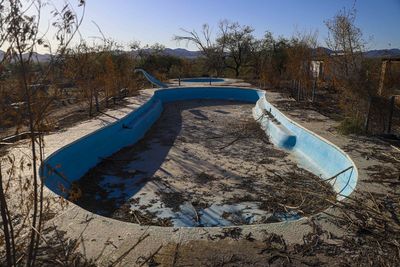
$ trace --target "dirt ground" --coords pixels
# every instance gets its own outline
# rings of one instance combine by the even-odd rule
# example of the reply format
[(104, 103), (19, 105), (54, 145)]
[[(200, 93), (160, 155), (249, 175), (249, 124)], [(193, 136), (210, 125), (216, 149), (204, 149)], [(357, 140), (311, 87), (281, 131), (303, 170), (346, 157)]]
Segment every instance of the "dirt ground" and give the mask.
[(334, 201), (335, 197), (331, 187), (325, 183), (318, 177), (298, 166), (293, 155), (274, 146), (252, 116), (253, 104), (227, 101), (203, 100), (167, 103), (162, 115), (143, 140), (133, 146), (127, 147), (105, 159), (96, 167), (90, 170), (77, 184), (83, 195), (75, 203), (89, 210), (110, 217), (143, 225), (178, 226), (220, 226), (267, 223), (295, 219), (322, 211), (330, 205), (322, 198), (315, 197), (316, 193)]
[[(97, 116), (104, 114), (104, 111), (115, 109), (119, 109), (129, 103), (123, 99), (117, 99), (116, 102), (108, 101), (107, 106), (103, 98), (100, 102), (100, 112), (97, 112), (95, 107), (93, 107), (92, 116), (89, 116), (88, 104), (83, 101), (79, 101), (74, 97), (69, 98), (71, 99), (59, 101), (54, 101), (47, 110), (46, 119), (46, 124), (48, 124), (50, 130), (54, 131), (67, 129), (83, 121), (85, 121)], [(19, 117), (13, 118), (13, 122), (18, 124), (12, 126), (6, 125), (0, 125), (0, 139), (12, 136), (24, 132), (29, 131), (27, 127), (22, 125), (24, 120)], [(132, 95), (137, 95), (137, 92), (132, 92)]]

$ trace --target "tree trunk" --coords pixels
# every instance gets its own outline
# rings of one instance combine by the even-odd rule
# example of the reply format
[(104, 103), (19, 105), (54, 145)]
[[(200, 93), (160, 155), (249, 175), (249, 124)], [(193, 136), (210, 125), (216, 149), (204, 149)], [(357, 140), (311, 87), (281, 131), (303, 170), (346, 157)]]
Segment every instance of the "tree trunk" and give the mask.
[(92, 113), (93, 99), (93, 93), (92, 89), (90, 93), (89, 108), (89, 116), (92, 117)]
[(392, 121), (394, 109), (395, 97), (396, 96), (391, 96), (390, 101), (389, 114), (387, 130), (386, 132), (389, 134), (391, 133)]
[(100, 110), (99, 104), (98, 93), (96, 89), (95, 94), (95, 101), (96, 111), (99, 112)]
[(312, 102), (316, 101), (315, 100), (315, 96), (317, 87), (317, 80), (315, 79), (313, 84), (312, 93)]
[(300, 101), (301, 88), (301, 84), (300, 81), (298, 81), (297, 86), (297, 101)]
[(30, 239), (27, 252), (27, 266), (34, 266), (35, 262), (34, 254), (36, 239), (39, 238), (37, 232), (36, 233), (38, 214), (38, 201), (40, 201), (38, 198), (38, 188), (37, 165), (36, 142), (36, 138), (34, 122), (34, 113), (32, 109), (32, 101), (30, 92), (28, 84), (28, 79), (27, 74), (28, 70), (25, 65), (25, 61), (24, 61), (18, 40), (17, 39), (17, 43), (19, 51), (19, 61), (21, 68), (21, 76), (23, 83), (23, 87), (25, 92), (25, 96), (27, 107), (28, 118), (30, 138), (31, 143), (32, 161), (33, 183), (33, 204), (32, 221), (31, 228)]
[(238, 67), (236, 68), (235, 69), (235, 78), (238, 78), (240, 74), (239, 69), (239, 67)]
[(372, 103), (372, 97), (369, 97), (368, 102), (367, 114), (366, 117), (364, 125), (364, 129), (365, 133), (368, 133), (369, 124), (370, 120), (370, 115)]
[(1, 169), (1, 161), (0, 163), (0, 207), (3, 229), (2, 228), (4, 235), (5, 242), (6, 258), (7, 266), (13, 266), (15, 262), (13, 262), (12, 248), (11, 239), (12, 234), (10, 229), (9, 226), (10, 222), (9, 220), (9, 216), (5, 194), (3, 187), (3, 183)]

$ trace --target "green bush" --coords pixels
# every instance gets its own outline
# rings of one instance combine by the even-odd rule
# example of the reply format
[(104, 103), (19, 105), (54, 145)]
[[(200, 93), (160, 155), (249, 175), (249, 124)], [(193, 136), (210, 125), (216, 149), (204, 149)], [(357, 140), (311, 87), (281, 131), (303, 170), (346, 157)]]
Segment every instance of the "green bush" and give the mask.
[(362, 119), (354, 117), (346, 117), (340, 124), (338, 127), (339, 132), (345, 135), (352, 134), (362, 134), (363, 132), (363, 123)]

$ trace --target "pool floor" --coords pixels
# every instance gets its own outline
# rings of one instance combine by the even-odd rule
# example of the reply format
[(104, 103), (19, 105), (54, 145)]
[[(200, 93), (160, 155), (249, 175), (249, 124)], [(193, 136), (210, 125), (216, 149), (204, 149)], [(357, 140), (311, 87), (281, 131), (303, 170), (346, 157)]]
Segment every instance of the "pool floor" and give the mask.
[(121, 220), (146, 225), (202, 227), (268, 223), (296, 219), (324, 210), (329, 204), (326, 199), (334, 200), (335, 196), (331, 187), (322, 182), (320, 178), (299, 167), (295, 158), (291, 153), (277, 148), (269, 142), (268, 138), (252, 116), (253, 104), (232, 101), (212, 100), (197, 100), (168, 103), (164, 105), (164, 110), (161, 116), (144, 138), (136, 144), (125, 148), (105, 159), (76, 183), (82, 194), (76, 203), (86, 209), (99, 214)]

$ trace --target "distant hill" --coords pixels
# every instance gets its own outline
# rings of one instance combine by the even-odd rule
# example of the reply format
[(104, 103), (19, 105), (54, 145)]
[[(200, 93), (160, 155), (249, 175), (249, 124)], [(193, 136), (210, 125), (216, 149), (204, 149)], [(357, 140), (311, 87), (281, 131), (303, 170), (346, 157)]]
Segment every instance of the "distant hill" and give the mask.
[[(172, 49), (170, 48), (166, 48), (162, 53), (165, 55), (167, 55), (181, 58), (194, 59), (202, 55), (200, 51), (191, 51), (186, 49), (180, 48)], [(150, 49), (145, 49), (141, 50), (143, 53), (148, 54), (154, 53), (152, 52), (155, 51), (149, 48)], [(137, 50), (131, 53), (134, 54), (138, 54)]]
[[(42, 54), (34, 52), (32, 55), (33, 61), (37, 62), (47, 62), (51, 59), (51, 55), (49, 54)], [(4, 56), (5, 52), (1, 50), (0, 51), (0, 60), (2, 60)], [(28, 54), (23, 54), (23, 58), (26, 59), (28, 56)]]
[[(364, 52), (364, 56), (368, 58), (377, 58), (396, 57), (400, 57), (400, 49), (395, 49), (385, 49), (375, 50), (371, 50)], [(314, 50), (315, 55), (317, 52), (320, 53), (327, 54), (329, 55), (334, 53), (334, 51), (329, 49), (325, 47), (319, 47)]]
[(383, 49), (379, 50), (372, 50), (365, 52), (365, 54), (364, 55), (369, 58), (376, 58), (393, 57), (400, 57), (400, 49)]
[[(32, 54), (32, 58), (33, 62), (46, 62), (50, 61), (51, 57), (51, 55), (49, 54), (41, 54), (34, 52)], [(23, 54), (23, 58), (27, 60), (28, 54)]]
[(165, 54), (182, 58), (189, 58), (193, 59), (198, 57), (201, 56), (201, 52), (199, 51), (192, 51), (181, 48), (172, 49), (170, 48), (166, 48), (164, 51)]
[[(193, 59), (198, 57), (202, 55), (201, 51), (191, 51), (186, 49), (180, 48), (173, 49), (169, 48), (164, 49), (164, 54), (172, 56), (174, 56), (182, 58), (189, 58)], [(396, 57), (400, 56), (400, 49), (382, 49), (378, 50), (371, 50), (364, 53), (364, 55), (368, 58), (373, 58), (392, 57)], [(324, 47), (319, 47), (315, 49), (315, 53), (316, 52), (328, 54), (332, 54), (334, 51), (328, 48)], [(151, 49), (147, 49), (146, 52), (151, 53)]]
[[(202, 54), (201, 51), (192, 51), (182, 48), (177, 48), (173, 49), (167, 48), (162, 52), (166, 55), (173, 56), (181, 58), (192, 59), (198, 58)], [(375, 58), (396, 57), (400, 57), (400, 49), (394, 48), (395, 49), (390, 49), (370, 50), (365, 52), (365, 56), (369, 58)], [(50, 54), (44, 54), (34, 53), (33, 57), (35, 61), (37, 60), (40, 62), (46, 62), (50, 60)], [(328, 48), (322, 47), (318, 47), (314, 52), (318, 51), (319, 52), (323, 52), (327, 54), (331, 54), (334, 52)], [(4, 52), (0, 50), (0, 60), (4, 57)], [(152, 53), (152, 49), (145, 49), (144, 52), (147, 53)], [(136, 52), (130, 52), (134, 54), (138, 52)], [(25, 58), (28, 55), (24, 55)]]
[(313, 48), (313, 52), (315, 53), (319, 52), (318, 53), (328, 54), (332, 54), (333, 52), (334, 51), (330, 49), (325, 47), (318, 47), (314, 49)]

